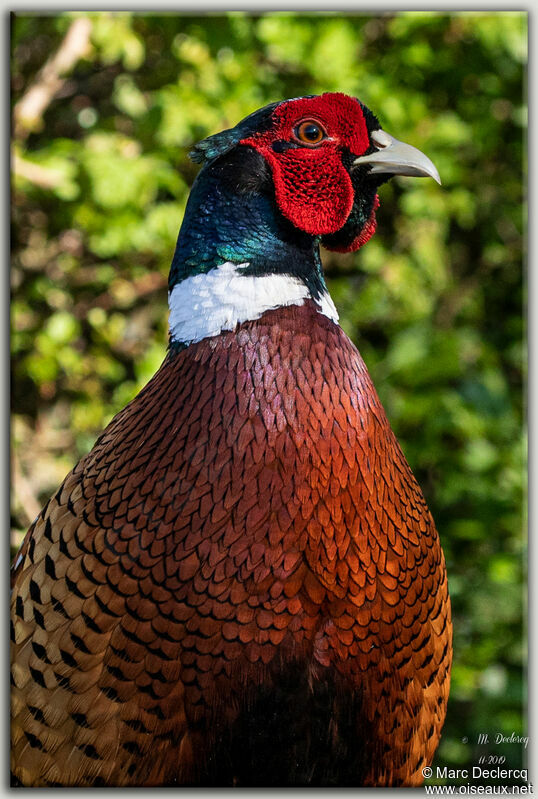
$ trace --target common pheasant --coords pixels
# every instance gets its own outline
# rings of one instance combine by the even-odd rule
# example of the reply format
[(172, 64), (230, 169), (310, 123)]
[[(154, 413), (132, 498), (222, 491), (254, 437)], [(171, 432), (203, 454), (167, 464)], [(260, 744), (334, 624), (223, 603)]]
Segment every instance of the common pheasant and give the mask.
[(196, 145), (191, 158), (204, 164), (191, 191), (169, 276), (170, 342), (163, 365), (136, 398), (112, 420), (89, 453), (73, 469), (30, 527), (14, 564), (12, 619), (12, 768), (15, 784), (27, 786), (417, 786), (437, 747), (446, 710), (451, 660), (451, 623), (445, 564), (434, 522), (392, 430), (359, 352), (342, 330), (322, 272), (318, 245), (340, 252), (359, 249), (376, 231), (377, 188), (393, 174), (439, 177), (427, 156), (384, 132), (374, 114), (359, 101), (337, 92), (274, 103)]

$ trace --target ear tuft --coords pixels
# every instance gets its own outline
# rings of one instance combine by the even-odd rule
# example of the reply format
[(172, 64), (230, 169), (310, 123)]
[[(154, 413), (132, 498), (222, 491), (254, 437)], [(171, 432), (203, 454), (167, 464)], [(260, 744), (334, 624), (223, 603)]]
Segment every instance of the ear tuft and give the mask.
[(238, 142), (240, 137), (235, 129), (228, 129), (208, 137), (196, 144), (189, 154), (190, 159), (196, 163), (206, 163), (230, 151)]
[(196, 163), (207, 163), (227, 153), (245, 137), (264, 130), (270, 127), (272, 114), (275, 108), (282, 103), (277, 102), (269, 104), (246, 117), (233, 128), (227, 129), (212, 135), (197, 143), (189, 153), (189, 157)]

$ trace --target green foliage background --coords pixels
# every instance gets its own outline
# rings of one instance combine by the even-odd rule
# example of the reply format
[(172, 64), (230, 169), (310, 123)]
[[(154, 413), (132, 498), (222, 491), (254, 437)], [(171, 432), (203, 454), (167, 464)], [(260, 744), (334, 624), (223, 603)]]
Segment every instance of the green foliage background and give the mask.
[[(363, 354), (391, 421), (437, 521), (447, 560), (455, 630), (453, 679), (449, 712), (436, 763), (456, 767), (476, 763), (481, 755), (501, 755), (512, 768), (525, 761), (525, 749), (515, 743), (495, 745), (495, 735), (525, 731), (524, 663), (526, 444), (522, 387), (525, 381), (524, 230), (525, 85), (527, 18), (522, 12), (390, 13), (379, 15), (280, 13), (206, 15), (102, 13), (79, 14), (91, 21), (91, 46), (60, 81), (43, 114), (20, 121), (13, 137), (12, 227), (12, 425), (14, 492), (12, 518), (15, 544), (51, 493), (113, 415), (146, 383), (163, 359), (167, 337), (166, 278), (189, 189), (198, 169), (186, 156), (192, 143), (237, 121), (260, 106), (278, 99), (336, 89), (358, 96), (377, 114), (386, 130), (425, 151), (440, 169), (442, 188), (430, 180), (396, 179), (382, 188), (377, 235), (357, 255), (323, 255), (329, 286), (341, 314), (341, 323)], [(12, 20), (12, 101), (15, 106), (39, 79), (42, 66), (60, 47), (76, 13), (18, 14)], [(477, 746), (477, 735), (488, 732), (491, 746)]]

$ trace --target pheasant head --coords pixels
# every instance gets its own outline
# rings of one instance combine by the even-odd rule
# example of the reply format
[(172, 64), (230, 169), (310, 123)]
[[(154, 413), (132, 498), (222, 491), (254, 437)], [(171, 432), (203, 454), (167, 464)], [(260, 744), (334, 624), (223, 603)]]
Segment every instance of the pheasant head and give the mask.
[[(190, 157), (204, 165), (193, 187), (180, 233), (170, 275), (172, 340), (187, 343), (228, 328), (217, 327), (225, 316), (229, 325), (259, 316), (265, 310), (311, 298), (330, 318), (338, 319), (324, 283), (318, 246), (345, 253), (359, 249), (375, 233), (379, 186), (393, 175), (430, 176), (440, 182), (436, 167), (421, 151), (398, 140), (383, 130), (376, 116), (359, 100), (340, 93), (328, 93), (317, 96), (302, 97), (268, 105), (245, 118), (236, 126), (205, 139), (194, 147)], [(195, 322), (206, 307), (209, 326)], [(210, 294), (205, 305), (198, 292)], [(217, 301), (227, 307), (216, 313)]]

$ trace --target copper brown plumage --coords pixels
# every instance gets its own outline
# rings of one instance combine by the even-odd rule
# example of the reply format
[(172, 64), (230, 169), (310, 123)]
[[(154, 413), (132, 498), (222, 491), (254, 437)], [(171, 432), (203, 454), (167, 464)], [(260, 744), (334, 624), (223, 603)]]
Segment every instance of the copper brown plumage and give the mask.
[(15, 566), (12, 610), (12, 742), (14, 779), (22, 785), (419, 785), (437, 747), (446, 709), (451, 657), (451, 622), (444, 560), (432, 517), (392, 431), (360, 355), (343, 331), (308, 299), (303, 304), (277, 308), (209, 339), (170, 349), (164, 363), (145, 389), (111, 422), (89, 454), (72, 471), (29, 530)]
[(443, 558), (431, 516), (391, 430), (360, 356), (341, 331), (309, 307), (270, 312), (264, 322), (246, 323), (235, 333), (223, 334), (209, 351), (198, 344), (169, 358), (145, 390), (111, 423), (92, 451), (68, 477), (28, 534), (14, 594), (17, 651), (13, 689), (15, 755), (21, 780), (39, 784), (105, 781), (108, 785), (197, 782), (216, 726), (232, 725), (248, 692), (273, 681), (270, 664), (296, 661), (313, 678), (332, 666), (349, 690), (359, 690), (369, 697), (356, 728), (369, 727), (368, 743), (361, 735), (359, 747), (372, 747), (369, 771), (363, 775), (364, 784), (417, 784), (436, 747), (446, 706), (450, 657), (450, 623)]

